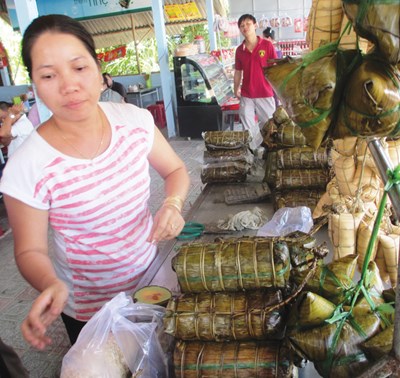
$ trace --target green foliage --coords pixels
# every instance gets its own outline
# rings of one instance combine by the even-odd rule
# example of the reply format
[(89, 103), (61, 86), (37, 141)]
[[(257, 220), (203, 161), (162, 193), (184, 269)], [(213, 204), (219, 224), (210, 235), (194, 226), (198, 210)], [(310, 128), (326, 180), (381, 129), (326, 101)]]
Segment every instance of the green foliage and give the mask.
[[(159, 72), (157, 43), (155, 38), (150, 38), (139, 42), (136, 47), (134, 42), (127, 44), (127, 51), (125, 57), (109, 62), (102, 62), (102, 72), (108, 72), (114, 76), (155, 72)], [(209, 35), (208, 28), (206, 23), (201, 23), (183, 27), (180, 35), (174, 36), (167, 36), (167, 43), (169, 62), (169, 67), (172, 71), (173, 65), (173, 59), (174, 52), (177, 46), (182, 43), (191, 43), (197, 35), (203, 36), (207, 48), (209, 51)], [(218, 39), (220, 49), (232, 46), (229, 38), (221, 37)], [(117, 47), (117, 46), (102, 49), (101, 52), (107, 51)], [(136, 48), (139, 57), (140, 71), (138, 66), (136, 54)]]
[(23, 64), (20, 50), (22, 37), (20, 33), (13, 30), (11, 26), (0, 17), (0, 27), (1, 33), (0, 37), (4, 47), (6, 49), (10, 65), (9, 70), (11, 74), (11, 81), (16, 85), (25, 84), (29, 84), (30, 82), (29, 76), (24, 65)]

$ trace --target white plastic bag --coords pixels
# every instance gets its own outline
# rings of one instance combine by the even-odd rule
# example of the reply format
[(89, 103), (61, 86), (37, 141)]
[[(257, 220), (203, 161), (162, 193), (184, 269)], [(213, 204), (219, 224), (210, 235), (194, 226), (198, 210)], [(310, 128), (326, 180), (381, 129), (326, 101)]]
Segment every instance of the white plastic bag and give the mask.
[(270, 236), (284, 236), (296, 231), (301, 231), (308, 234), (313, 226), (313, 220), (310, 208), (305, 206), (299, 206), (293, 208), (285, 207), (278, 209), (273, 216), (271, 220), (258, 229), (257, 236), (269, 237)]
[(76, 342), (63, 358), (61, 373), (61, 378), (126, 378), (130, 371), (133, 375), (137, 374), (142, 378), (168, 377), (168, 350), (171, 338), (163, 332), (162, 319), (166, 309), (156, 305), (133, 303), (132, 298), (123, 293), (121, 293), (105, 304), (88, 322), (83, 328)]

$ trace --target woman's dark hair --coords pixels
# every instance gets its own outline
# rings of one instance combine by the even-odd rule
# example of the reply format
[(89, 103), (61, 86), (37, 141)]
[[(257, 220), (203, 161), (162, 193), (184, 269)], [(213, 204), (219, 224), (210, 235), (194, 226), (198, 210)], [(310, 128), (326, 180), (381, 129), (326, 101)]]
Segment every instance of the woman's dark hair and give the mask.
[(257, 23), (256, 19), (253, 15), (249, 14), (245, 14), (241, 16), (240, 17), (238, 20), (238, 27), (240, 28), (241, 23), (245, 20), (249, 19), (250, 20), (255, 24)]
[(22, 43), (22, 58), (31, 79), (32, 77), (32, 61), (31, 56), (32, 48), (37, 39), (45, 32), (55, 32), (69, 34), (79, 39), (96, 62), (98, 62), (97, 55), (95, 49), (95, 44), (93, 39), (89, 32), (77, 21), (67, 16), (58, 14), (50, 15), (41, 16), (32, 21), (32, 22), (27, 28), (24, 33)]
[(269, 37), (273, 40), (275, 40), (275, 31), (270, 28), (272, 27), (267, 27), (263, 32), (263, 33), (264, 38), (269, 38)]

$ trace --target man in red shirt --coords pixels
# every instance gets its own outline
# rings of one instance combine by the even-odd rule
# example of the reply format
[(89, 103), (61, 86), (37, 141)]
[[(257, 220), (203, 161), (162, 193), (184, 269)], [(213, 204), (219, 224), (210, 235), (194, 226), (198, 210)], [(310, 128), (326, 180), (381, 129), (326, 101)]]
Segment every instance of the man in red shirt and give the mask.
[[(252, 136), (252, 141), (249, 147), (254, 150), (262, 144), (262, 137), (259, 130), (272, 115), (275, 110), (274, 90), (264, 76), (263, 67), (271, 65), (268, 61), (270, 59), (277, 59), (277, 53), (271, 42), (256, 35), (256, 21), (255, 17), (249, 14), (243, 14), (238, 21), (238, 26), (244, 38), (244, 42), (237, 47), (235, 57), (234, 92), (240, 100), (240, 108), (239, 113), (244, 129), (249, 130)], [(257, 114), (258, 122), (254, 119)]]

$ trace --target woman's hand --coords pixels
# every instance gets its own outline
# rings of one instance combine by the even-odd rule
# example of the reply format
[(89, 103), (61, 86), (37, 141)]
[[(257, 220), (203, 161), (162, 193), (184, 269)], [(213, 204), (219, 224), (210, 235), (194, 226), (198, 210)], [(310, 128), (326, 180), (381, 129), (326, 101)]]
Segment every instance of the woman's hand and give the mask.
[(43, 350), (48, 345), (53, 341), (46, 335), (47, 328), (53, 323), (55, 319), (59, 317), (66, 303), (68, 295), (68, 289), (66, 285), (63, 281), (57, 279), (53, 284), (43, 291), (33, 303), (31, 309), (21, 325), (21, 329), (23, 336), (28, 343), (39, 350)]
[(185, 222), (180, 212), (174, 207), (166, 205), (163, 205), (158, 211), (155, 216), (153, 226), (147, 241), (155, 244), (163, 240), (170, 240), (174, 238), (179, 235), (184, 226)]
[(12, 125), (21, 118), (21, 117), (24, 113), (24, 111), (23, 104), (14, 104), (13, 106), (9, 108), (7, 118), (9, 118), (11, 122), (11, 126)]

